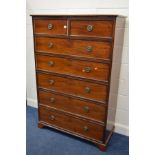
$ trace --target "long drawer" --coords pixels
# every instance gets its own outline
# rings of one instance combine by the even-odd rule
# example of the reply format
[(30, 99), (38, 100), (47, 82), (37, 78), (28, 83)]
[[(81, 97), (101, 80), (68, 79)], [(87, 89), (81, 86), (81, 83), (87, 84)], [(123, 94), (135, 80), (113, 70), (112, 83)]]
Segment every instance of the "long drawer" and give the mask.
[(106, 85), (104, 85), (88, 82), (66, 78), (61, 77), (53, 75), (47, 74), (38, 73), (37, 75), (38, 83), (38, 87), (43, 88), (50, 89), (48, 90), (53, 90), (64, 93), (73, 95), (80, 96), (85, 98), (97, 100), (101, 101), (105, 101), (107, 99), (108, 89)]
[(38, 55), (36, 55), (36, 59), (37, 69), (40, 70), (49, 71), (58, 73), (67, 74), (73, 76), (77, 76), (86, 78), (91, 79), (98, 80), (107, 81), (109, 80), (109, 76), (110, 68), (108, 64), (97, 63), (93, 62), (84, 61), (69, 59), (65, 58), (61, 58), (52, 56)]
[(94, 58), (107, 60), (111, 60), (112, 54), (112, 49), (111, 45), (113, 45), (109, 42), (97, 41), (76, 40), (64, 39), (57, 38), (41, 37), (35, 37), (35, 50), (38, 52), (48, 53), (52, 53), (68, 55), (76, 56), (81, 57)]
[(103, 139), (104, 131), (104, 127), (101, 125), (92, 123), (82, 119), (76, 117), (72, 117), (63, 113), (59, 111), (55, 111), (54, 109), (50, 109), (46, 107), (40, 106), (39, 109), (39, 120), (43, 122), (47, 123), (52, 126), (67, 130), (86, 137), (100, 141), (104, 140)]
[(80, 100), (66, 96), (55, 94), (53, 93), (40, 90), (38, 92), (39, 104), (52, 107), (58, 109), (75, 114), (89, 118), (97, 121), (104, 122), (105, 120), (106, 107), (104, 105), (93, 103), (95, 102), (91, 102)]

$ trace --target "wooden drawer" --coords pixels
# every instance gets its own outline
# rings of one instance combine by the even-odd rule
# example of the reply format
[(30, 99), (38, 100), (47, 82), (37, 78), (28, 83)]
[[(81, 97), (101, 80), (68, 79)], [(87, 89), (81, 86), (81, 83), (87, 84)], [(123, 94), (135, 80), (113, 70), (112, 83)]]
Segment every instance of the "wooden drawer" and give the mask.
[(103, 138), (104, 128), (103, 126), (96, 124), (94, 124), (91, 122), (67, 115), (66, 114), (59, 111), (55, 111), (54, 109), (49, 109), (45, 107), (40, 106), (39, 108), (40, 118), (39, 116), (40, 121), (46, 122), (47, 123), (55, 127), (56, 127), (73, 132), (86, 137), (100, 141), (102, 141)]
[(109, 60), (111, 60), (112, 52), (111, 52), (112, 50), (111, 43), (107, 42), (97, 41), (90, 41), (78, 40), (62, 39), (56, 38), (40, 37), (36, 37), (35, 40), (35, 48), (37, 52), (54, 53), (68, 55), (83, 57), (94, 58)]
[(38, 93), (39, 103), (45, 105), (56, 108), (56, 109), (60, 109), (71, 113), (74, 114), (80, 115), (88, 118), (102, 122), (106, 121), (105, 120), (106, 107), (104, 105), (96, 104), (93, 102), (84, 101), (76, 99), (66, 96), (56, 94), (40, 90)]
[(53, 75), (48, 74), (38, 73), (37, 75), (38, 83), (38, 87), (45, 88), (68, 94), (76, 95), (79, 96), (96, 100), (103, 101), (107, 99), (107, 95), (108, 91), (106, 90), (108, 90), (107, 86), (99, 84), (88, 82), (77, 80), (72, 79), (68, 78), (65, 78)]
[(35, 19), (34, 22), (34, 33), (37, 34), (41, 34), (56, 35), (65, 35), (67, 34), (67, 30), (66, 26), (67, 24), (67, 20), (63, 20), (62, 18), (62, 20), (52, 19)]
[(40, 55), (36, 55), (37, 69), (40, 70), (55, 72), (69, 75), (82, 77), (92, 79), (106, 81), (110, 80), (109, 79), (109, 71), (110, 69), (108, 64), (97, 63), (84, 61), (75, 60), (64, 58), (62, 58), (51, 56)]
[(113, 35), (113, 21), (107, 21), (109, 20), (101, 21), (103, 20), (99, 21), (87, 20), (86, 21), (80, 20), (71, 20), (71, 28), (70, 33), (72, 36), (76, 36), (91, 37), (110, 37), (110, 39)]

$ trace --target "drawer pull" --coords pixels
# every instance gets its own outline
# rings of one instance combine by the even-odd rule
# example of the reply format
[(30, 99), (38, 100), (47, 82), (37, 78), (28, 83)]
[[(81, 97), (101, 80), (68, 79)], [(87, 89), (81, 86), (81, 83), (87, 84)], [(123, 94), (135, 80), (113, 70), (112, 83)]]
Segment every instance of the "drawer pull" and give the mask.
[(93, 25), (88, 25), (87, 27), (87, 31), (91, 32), (93, 29)]
[(83, 108), (85, 112), (89, 112), (89, 107), (88, 106), (84, 106)]
[(54, 64), (54, 62), (53, 61), (49, 61), (48, 64), (49, 66), (53, 66)]
[(48, 24), (48, 28), (50, 31), (53, 27), (53, 24)]
[(88, 52), (92, 52), (93, 49), (92, 46), (88, 46), (87, 48), (86, 46), (86, 51)]
[(51, 120), (55, 120), (55, 116), (52, 115), (48, 118)]
[(85, 90), (86, 93), (90, 93), (91, 91), (92, 90), (88, 87), (86, 87)]
[(55, 102), (55, 98), (50, 98), (50, 102), (53, 103)]
[(48, 48), (52, 48), (53, 47), (53, 43), (49, 42), (51, 43), (48, 43)]
[(53, 85), (55, 81), (53, 80), (49, 80), (49, 84)]
[(84, 70), (84, 72), (89, 73), (91, 72), (91, 67), (85, 67)]
[(90, 129), (86, 126), (84, 126), (83, 130), (86, 132)]

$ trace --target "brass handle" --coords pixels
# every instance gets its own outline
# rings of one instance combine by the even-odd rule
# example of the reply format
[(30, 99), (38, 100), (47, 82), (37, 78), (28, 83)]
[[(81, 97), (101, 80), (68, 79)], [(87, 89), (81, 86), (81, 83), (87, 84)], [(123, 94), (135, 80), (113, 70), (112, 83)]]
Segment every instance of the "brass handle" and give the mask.
[(53, 27), (53, 24), (48, 24), (48, 28), (50, 31)]
[(55, 98), (50, 98), (50, 102), (53, 103), (55, 102)]
[(91, 67), (85, 67), (84, 70), (84, 72), (88, 73), (91, 72)]
[(54, 64), (54, 62), (53, 61), (49, 61), (48, 64), (49, 66), (53, 66)]
[(86, 132), (90, 129), (86, 126), (84, 126), (83, 130)]
[(88, 46), (87, 48), (86, 46), (86, 51), (88, 52), (92, 52), (93, 49), (92, 46)]
[(51, 120), (55, 120), (55, 116), (52, 115), (48, 118)]
[(52, 48), (53, 47), (53, 43), (49, 42), (51, 43), (48, 43), (48, 48)]
[(86, 93), (90, 93), (91, 91), (92, 90), (88, 87), (86, 87), (85, 90)]
[(55, 81), (53, 80), (49, 80), (49, 84), (53, 85)]
[(85, 112), (89, 112), (89, 107), (88, 106), (84, 106), (83, 108)]
[(87, 31), (91, 32), (93, 29), (93, 25), (88, 25), (87, 27)]

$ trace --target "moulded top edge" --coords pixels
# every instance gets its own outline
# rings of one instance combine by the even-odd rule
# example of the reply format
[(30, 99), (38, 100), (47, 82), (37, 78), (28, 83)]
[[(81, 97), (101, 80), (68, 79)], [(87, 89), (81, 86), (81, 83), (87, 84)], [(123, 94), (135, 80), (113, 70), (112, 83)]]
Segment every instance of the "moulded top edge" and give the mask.
[(49, 16), (47, 17), (54, 16), (59, 16), (57, 17), (62, 16), (68, 16), (73, 17), (84, 16), (82, 17), (89, 16), (99, 16), (112, 17), (124, 17), (125, 19), (126, 16), (115, 14), (30, 14), (30, 16), (38, 17), (42, 17), (47, 16), (45, 17)]

